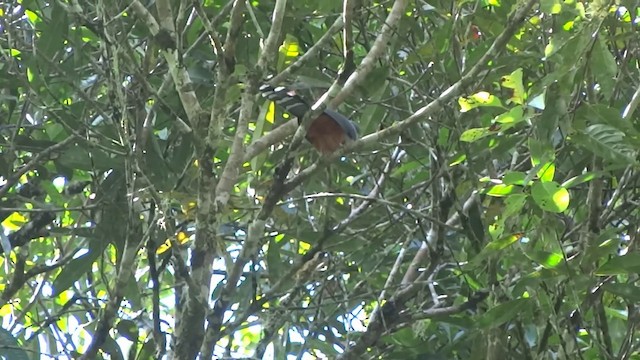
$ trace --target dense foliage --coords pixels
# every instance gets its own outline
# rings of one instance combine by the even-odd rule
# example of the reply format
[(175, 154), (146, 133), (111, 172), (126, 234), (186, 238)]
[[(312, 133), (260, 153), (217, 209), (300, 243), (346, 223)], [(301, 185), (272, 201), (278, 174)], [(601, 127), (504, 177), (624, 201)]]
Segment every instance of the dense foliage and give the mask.
[[(21, 0), (0, 3), (0, 139), (1, 301), (0, 358), (11, 359), (207, 359), (211, 358), (472, 359), (640, 359), (638, 274), (640, 270), (638, 149), (640, 145), (640, 13), (638, 1), (483, 0), (471, 1), (258, 0), (154, 1)], [(359, 123), (360, 139), (329, 155), (321, 155), (304, 140), (305, 127), (328, 105)], [(258, 92), (263, 83), (294, 88), (299, 95), (318, 105), (299, 123)]]

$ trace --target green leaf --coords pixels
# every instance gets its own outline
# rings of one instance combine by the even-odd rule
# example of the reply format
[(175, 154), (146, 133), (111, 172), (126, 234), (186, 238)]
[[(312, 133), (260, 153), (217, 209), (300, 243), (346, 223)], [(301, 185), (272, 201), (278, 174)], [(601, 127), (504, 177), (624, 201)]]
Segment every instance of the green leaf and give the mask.
[(505, 205), (504, 210), (501, 216), (506, 217), (510, 217), (514, 215), (519, 214), (522, 209), (526, 203), (528, 195), (524, 194), (514, 194), (507, 197), (505, 201)]
[(487, 195), (497, 197), (501, 197), (506, 196), (513, 193), (513, 192), (518, 189), (512, 185), (498, 184), (496, 185), (491, 187), (486, 193)]
[(530, 152), (531, 160), (531, 164), (536, 167), (542, 163), (545, 163), (554, 159), (554, 152), (552, 147), (548, 143), (540, 141), (536, 139), (530, 138), (528, 141), (528, 145)]
[(590, 239), (589, 242), (594, 245), (587, 247), (583, 257), (581, 261), (584, 263), (590, 263), (601, 264), (609, 259), (613, 256), (617, 256), (620, 245), (619, 235), (617, 229), (609, 228), (604, 230), (594, 238)]
[(61, 271), (52, 283), (53, 291), (53, 296), (56, 297), (73, 285), (82, 275), (91, 270), (92, 264), (97, 260), (108, 245), (108, 242), (96, 241), (90, 241), (86, 253), (71, 260), (67, 265), (63, 267)]
[(593, 47), (589, 63), (592, 73), (600, 86), (602, 93), (607, 97), (613, 96), (613, 91), (616, 81), (616, 76), (618, 71), (616, 61), (604, 42), (603, 37), (598, 37)]
[(553, 180), (555, 172), (555, 164), (552, 162), (548, 162), (544, 164), (542, 164), (540, 169), (537, 173), (538, 178), (543, 182), (549, 182)]
[(511, 245), (521, 239), (523, 234), (521, 233), (515, 233), (517, 234), (512, 234), (497, 240), (493, 241), (486, 245), (484, 249), (493, 252), (501, 250)]
[(633, 147), (626, 142), (624, 133), (608, 125), (600, 124), (596, 124), (588, 127), (581, 133), (576, 133), (573, 137), (575, 142), (594, 154), (614, 163), (631, 164), (635, 163), (635, 151)]
[(12, 333), (3, 328), (0, 328), (0, 357), (3, 357), (8, 360), (30, 360), (29, 357), (25, 351), (19, 344), (16, 338), (12, 334)]
[(523, 83), (523, 72), (522, 68), (518, 68), (509, 75), (503, 76), (501, 79), (501, 86), (509, 89), (513, 89), (513, 92), (512, 96), (509, 100), (516, 104), (524, 105), (526, 95)]
[(606, 263), (599, 267), (595, 272), (596, 275), (601, 276), (614, 275), (618, 275), (634, 273), (640, 272), (640, 253), (630, 253), (623, 256), (615, 257), (610, 260)]
[(34, 25), (42, 21), (40, 17), (36, 12), (29, 10), (25, 10), (25, 14), (31, 23), (31, 24), (35, 24)]
[(385, 82), (376, 87), (371, 88), (369, 96), (371, 103), (367, 104), (364, 109), (360, 114), (358, 123), (360, 127), (360, 137), (371, 132), (375, 132), (381, 121), (386, 117), (388, 113), (387, 109), (383, 106), (377, 105), (384, 97), (388, 91), (389, 81), (385, 81)]
[(531, 309), (532, 300), (529, 298), (520, 298), (500, 304), (490, 309), (478, 320), (477, 324), (479, 328), (486, 329), (494, 328), (515, 318), (519, 314)]
[(508, 235), (496, 240), (492, 241), (485, 246), (477, 256), (472, 259), (472, 263), (477, 265), (477, 264), (493, 255), (497, 254), (502, 250), (510, 246), (522, 238), (523, 234), (521, 233), (517, 233), (515, 234)]
[(493, 131), (488, 128), (472, 128), (463, 132), (460, 137), (460, 141), (467, 142), (474, 142), (485, 137), (495, 133), (495, 131)]
[(394, 170), (391, 175), (393, 178), (397, 178), (402, 175), (406, 174), (413, 170), (419, 169), (424, 166), (421, 162), (417, 161), (409, 161), (394, 169)]
[(502, 124), (507, 124), (514, 125), (524, 120), (524, 110), (522, 106), (517, 106), (498, 116), (494, 120), (494, 122)]
[(540, 5), (540, 7), (541, 11), (552, 14), (558, 14), (561, 12), (562, 6), (562, 2), (559, 0), (541, 0)]
[(118, 343), (109, 335), (105, 339), (104, 343), (101, 348), (103, 351), (109, 355), (109, 359), (114, 360), (124, 360), (124, 355), (123, 357), (122, 351)]
[(623, 119), (619, 110), (610, 107), (603, 104), (585, 104), (580, 107), (576, 113), (576, 117), (582, 122), (590, 124), (601, 124), (608, 125), (624, 133), (625, 138), (632, 140), (634, 144), (638, 144), (640, 136), (640, 132), (636, 129), (631, 121)]
[(524, 181), (526, 177), (526, 174), (522, 172), (516, 171), (510, 171), (505, 173), (502, 180), (505, 185), (524, 185)]
[(587, 173), (576, 176), (569, 179), (565, 181), (562, 185), (564, 187), (568, 189), (575, 186), (588, 182), (601, 176), (600, 174), (593, 172), (587, 172)]
[(283, 241), (278, 242), (274, 236), (269, 239), (269, 245), (268, 250), (266, 254), (267, 267), (270, 280), (275, 283), (284, 273), (285, 269), (284, 265), (282, 261), (281, 249), (287, 242)]
[(84, 170), (89, 170), (96, 169), (105, 170), (118, 167), (123, 160), (122, 156), (115, 158), (101, 150), (95, 149), (92, 152), (88, 153), (86, 147), (78, 145), (76, 146), (69, 147), (62, 152), (56, 160), (56, 163), (68, 168)]
[(116, 328), (121, 335), (125, 338), (133, 342), (137, 342), (139, 333), (138, 331), (138, 327), (134, 321), (125, 319), (124, 320), (120, 320), (116, 326)]
[[(551, 57), (564, 67), (560, 73), (564, 73), (576, 66), (576, 63), (583, 60), (575, 57), (584, 53), (592, 41), (591, 34), (587, 31), (582, 31), (568, 36), (567, 33), (561, 32), (556, 33), (550, 38), (549, 43), (544, 50), (545, 57), (549, 58)], [(567, 57), (566, 60), (562, 58), (563, 55)], [(569, 57), (573, 55), (573, 59)]]
[(564, 188), (555, 182), (535, 182), (531, 189), (532, 196), (537, 205), (543, 210), (558, 213), (565, 211), (568, 207), (570, 198), (569, 197), (569, 192)]
[(38, 50), (43, 52), (43, 55), (51, 59), (56, 58), (57, 53), (64, 51), (64, 42), (68, 35), (69, 27), (69, 23), (67, 13), (56, 1), (52, 3), (50, 18), (45, 21), (38, 22), (37, 28), (39, 29), (41, 35), (38, 39), (37, 44)]
[(60, 141), (64, 139), (67, 135), (62, 125), (54, 123), (50, 123), (45, 126), (45, 130), (47, 133), (50, 139), (54, 141)]
[(535, 250), (533, 251), (524, 252), (526, 256), (537, 263), (548, 269), (552, 269), (557, 267), (564, 259), (563, 255), (561, 253), (555, 252), (556, 253), (544, 251)]
[(640, 288), (634, 284), (606, 283), (601, 287), (606, 291), (613, 294), (621, 297), (629, 301), (634, 302), (640, 302)]

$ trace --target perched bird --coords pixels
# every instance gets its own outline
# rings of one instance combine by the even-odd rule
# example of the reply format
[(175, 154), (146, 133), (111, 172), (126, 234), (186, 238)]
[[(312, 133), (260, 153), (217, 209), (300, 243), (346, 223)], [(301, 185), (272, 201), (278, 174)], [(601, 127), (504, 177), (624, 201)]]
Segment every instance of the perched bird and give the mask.
[[(312, 120), (307, 131), (306, 138), (321, 154), (328, 154), (333, 152), (348, 141), (353, 141), (357, 139), (358, 135), (358, 129), (356, 124), (343, 115), (333, 110), (327, 109), (316, 118)], [(301, 120), (310, 108), (309, 104), (293, 92), (283, 87), (276, 87), (266, 84), (260, 87), (263, 96), (273, 101), (284, 108), (291, 114)]]

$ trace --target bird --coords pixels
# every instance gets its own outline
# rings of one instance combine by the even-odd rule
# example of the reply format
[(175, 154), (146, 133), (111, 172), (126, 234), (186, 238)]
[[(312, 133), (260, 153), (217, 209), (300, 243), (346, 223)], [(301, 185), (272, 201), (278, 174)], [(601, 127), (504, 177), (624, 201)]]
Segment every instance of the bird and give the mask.
[[(312, 120), (307, 130), (306, 138), (320, 153), (324, 155), (332, 153), (348, 142), (357, 140), (358, 136), (358, 129), (357, 124), (338, 112), (330, 109), (325, 109), (318, 117)], [(285, 87), (274, 87), (268, 84), (263, 84), (259, 89), (263, 96), (281, 106), (300, 121), (310, 109), (309, 104), (299, 96)]]

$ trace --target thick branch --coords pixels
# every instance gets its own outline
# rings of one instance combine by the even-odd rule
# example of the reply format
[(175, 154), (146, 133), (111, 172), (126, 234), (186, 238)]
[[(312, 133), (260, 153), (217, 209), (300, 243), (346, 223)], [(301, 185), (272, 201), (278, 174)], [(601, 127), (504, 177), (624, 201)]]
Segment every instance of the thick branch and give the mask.
[(331, 107), (336, 107), (343, 102), (355, 91), (357, 86), (365, 80), (367, 76), (375, 67), (376, 63), (384, 54), (387, 51), (391, 37), (395, 32), (396, 27), (403, 15), (408, 4), (408, 0), (396, 0), (383, 25), (374, 43), (369, 51), (356, 70), (349, 77), (341, 90), (330, 103)]
[(112, 289), (112, 292), (109, 301), (101, 313), (96, 330), (92, 337), (92, 341), (87, 350), (80, 358), (79, 360), (94, 359), (99, 349), (104, 343), (117, 317), (121, 302), (122, 302), (127, 285), (131, 280), (136, 269), (135, 263), (136, 259), (136, 255), (143, 243), (140, 239), (133, 241), (134, 234), (128, 236), (117, 277)]

